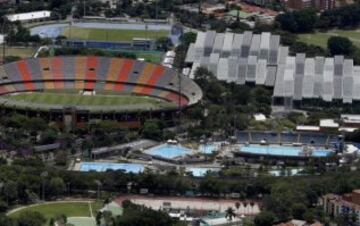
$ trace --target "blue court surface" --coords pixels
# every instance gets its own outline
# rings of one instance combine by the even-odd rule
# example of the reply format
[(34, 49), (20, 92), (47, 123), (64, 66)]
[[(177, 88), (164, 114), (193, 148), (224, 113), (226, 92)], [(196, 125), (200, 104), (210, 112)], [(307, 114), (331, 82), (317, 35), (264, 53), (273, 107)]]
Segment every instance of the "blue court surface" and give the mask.
[(80, 166), (80, 171), (86, 172), (91, 171), (103, 172), (109, 170), (122, 170), (129, 173), (129, 172), (136, 173), (142, 172), (144, 170), (144, 166), (140, 164), (124, 163), (116, 163), (96, 162), (82, 162)]
[(188, 149), (179, 145), (163, 144), (158, 146), (157, 146), (150, 149), (145, 152), (150, 155), (159, 156), (163, 158), (172, 159), (184, 156), (188, 154), (191, 154), (191, 150)]
[[(266, 146), (254, 145), (251, 145), (247, 146), (241, 146), (240, 150), (243, 152), (254, 154), (264, 155), (268, 155), (285, 156), (297, 157), (301, 156), (302, 148), (303, 147), (298, 147), (278, 146)], [(312, 153), (313, 158), (314, 157), (325, 157), (331, 154), (331, 151), (324, 149), (314, 149)]]

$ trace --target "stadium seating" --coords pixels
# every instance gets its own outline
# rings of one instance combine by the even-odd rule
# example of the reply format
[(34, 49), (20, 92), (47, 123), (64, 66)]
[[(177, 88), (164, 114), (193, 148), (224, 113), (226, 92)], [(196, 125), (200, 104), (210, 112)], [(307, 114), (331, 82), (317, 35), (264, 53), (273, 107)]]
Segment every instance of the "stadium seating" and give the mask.
[(19, 92), (68, 89), (72, 90), (107, 91), (130, 94), (153, 96), (184, 106), (195, 104), (202, 98), (202, 91), (190, 78), (183, 76), (180, 77), (175, 70), (155, 64), (129, 59), (88, 56), (90, 57), (79, 56), (77, 57), (60, 57), (29, 59), (13, 62), (0, 67), (0, 95), (10, 93)]
[(327, 135), (322, 134), (310, 133), (301, 133), (300, 136), (300, 143), (316, 145), (325, 145), (327, 140)]
[(298, 134), (290, 133), (281, 133), (280, 136), (281, 143), (297, 143), (298, 141)]

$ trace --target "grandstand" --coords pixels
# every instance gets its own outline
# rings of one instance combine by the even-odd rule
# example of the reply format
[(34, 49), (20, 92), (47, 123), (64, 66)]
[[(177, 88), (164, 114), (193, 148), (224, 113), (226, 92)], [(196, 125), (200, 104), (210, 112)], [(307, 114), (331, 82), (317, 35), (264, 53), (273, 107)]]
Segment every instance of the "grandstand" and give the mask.
[(268, 144), (299, 144), (315, 146), (328, 146), (337, 141), (338, 140), (337, 136), (333, 135), (326, 134), (320, 133), (300, 132), (296, 133), (284, 133), (286, 132), (281, 133), (271, 132), (249, 131), (237, 131), (235, 135), (239, 143), (263, 144), (265, 143)]
[(307, 105), (316, 104), (336, 103), (347, 104), (358, 103), (360, 99), (360, 66), (354, 66), (353, 59), (345, 59), (344, 56), (322, 57), (307, 58), (305, 54), (299, 53), (294, 56), (289, 56), (289, 48), (280, 44), (280, 36), (265, 32), (257, 34), (247, 31), (242, 34), (236, 34), (228, 32), (224, 33), (216, 33), (213, 31), (199, 32), (195, 43), (190, 44), (185, 61), (191, 69), (189, 76), (193, 77), (196, 69), (199, 67), (204, 67), (211, 71), (220, 80), (228, 82), (234, 82), (238, 84), (244, 84), (248, 83), (273, 87), (273, 104), (283, 106), (289, 108)]
[[(8, 110), (15, 109), (21, 109), (26, 110), (30, 115), (31, 112), (52, 113), (57, 112), (56, 117), (64, 118), (60, 116), (66, 109), (71, 108), (72, 114), (77, 113), (87, 116), (79, 117), (87, 120), (91, 117), (91, 113), (112, 114), (111, 118), (122, 118), (118, 115), (114, 117), (114, 114), (128, 113), (134, 110), (126, 106), (69, 106), (58, 104), (37, 104), (14, 100), (6, 97), (13, 94), (27, 92), (36, 92), (53, 91), (66, 92), (71, 91), (97, 93), (106, 93), (126, 95), (147, 96), (159, 99), (174, 104), (172, 108), (166, 109), (136, 108), (136, 112), (157, 112), (176, 110), (180, 107), (186, 107), (197, 103), (202, 97), (202, 91), (191, 79), (179, 74), (174, 70), (160, 65), (135, 60), (127, 59), (91, 56), (87, 57), (80, 56), (78, 57), (61, 57), (28, 59), (10, 63), (0, 66), (0, 105), (4, 109)], [(127, 115), (128, 119), (132, 115)]]

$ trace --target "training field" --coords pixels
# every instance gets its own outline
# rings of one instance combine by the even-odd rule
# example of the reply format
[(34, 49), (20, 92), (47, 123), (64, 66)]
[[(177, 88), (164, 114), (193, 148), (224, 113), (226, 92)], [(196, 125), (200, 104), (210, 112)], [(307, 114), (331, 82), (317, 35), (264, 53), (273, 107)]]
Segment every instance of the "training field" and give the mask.
[[(8, 56), (18, 56), (22, 58), (26, 58), (31, 57), (33, 56), (36, 50), (36, 48), (30, 47), (12, 47), (6, 46), (5, 51), (5, 55)], [(3, 47), (1, 44), (0, 46), (1, 54), (2, 52)]]
[(157, 31), (151, 30), (124, 30), (116, 29), (112, 30), (108, 29), (88, 28), (71, 27), (65, 29), (63, 35), (70, 39), (90, 40), (97, 41), (111, 41), (115, 42), (126, 41), (132, 41), (133, 38), (143, 38), (156, 39), (162, 37), (167, 37), (170, 31), (162, 30)]
[(96, 216), (96, 212), (102, 207), (102, 204), (98, 202), (82, 201), (84, 202), (78, 202), (54, 202), (42, 204), (27, 206), (23, 208), (18, 209), (8, 214), (11, 218), (17, 218), (22, 212), (29, 211), (35, 211), (39, 212), (44, 215), (49, 223), (50, 219), (62, 214), (64, 214), (68, 217), (92, 217)]
[(173, 107), (176, 105), (173, 103), (167, 102), (159, 99), (146, 96), (115, 95), (98, 94), (93, 96), (80, 95), (76, 93), (50, 92), (34, 92), (32, 93), (19, 93), (15, 95), (9, 95), (5, 96), (6, 98), (17, 101), (22, 101), (30, 103), (55, 105), (74, 106), (119, 106), (123, 105), (130, 106), (142, 105), (147, 106), (151, 106), (154, 108), (162, 108)]
[(300, 41), (304, 42), (308, 44), (311, 44), (323, 47), (323, 48), (327, 48), (327, 43), (328, 39), (332, 36), (337, 36), (348, 37), (353, 43), (355, 45), (360, 48), (360, 30), (330, 30), (332, 31), (324, 32), (317, 32), (310, 34), (299, 34), (298, 36)]

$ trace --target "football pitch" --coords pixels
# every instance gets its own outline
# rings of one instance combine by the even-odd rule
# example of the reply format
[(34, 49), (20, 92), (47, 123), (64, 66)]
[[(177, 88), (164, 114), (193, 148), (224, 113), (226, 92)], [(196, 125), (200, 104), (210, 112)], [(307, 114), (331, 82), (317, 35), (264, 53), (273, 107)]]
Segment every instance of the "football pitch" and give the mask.
[(24, 93), (20, 93), (13, 95), (3, 96), (12, 100), (38, 104), (58, 105), (71, 106), (119, 106), (124, 105), (129, 106), (144, 105), (148, 106), (150, 105), (155, 108), (159, 108), (174, 107), (175, 104), (158, 99), (146, 96), (120, 95), (111, 94), (107, 94), (103, 93), (89, 96), (90, 95), (81, 95), (74, 92), (62, 92), (42, 92)]
[(140, 38), (157, 39), (161, 37), (167, 37), (170, 31), (165, 30), (161, 30), (157, 31), (153, 30), (129, 30), (115, 29), (113, 30), (109, 29), (87, 28), (69, 27), (64, 30), (63, 35), (70, 39), (88, 40), (99, 41), (111, 41), (115, 42), (128, 41), (132, 41), (133, 38)]
[(10, 217), (15, 219), (20, 216), (23, 212), (29, 211), (38, 212), (44, 215), (47, 221), (46, 226), (52, 217), (54, 218), (62, 214), (66, 215), (68, 217), (77, 217), (90, 218), (96, 216), (97, 211), (102, 207), (102, 204), (98, 202), (84, 201), (80, 201), (78, 202), (54, 202), (35, 205), (27, 206), (18, 209), (8, 214)]

